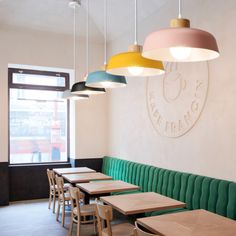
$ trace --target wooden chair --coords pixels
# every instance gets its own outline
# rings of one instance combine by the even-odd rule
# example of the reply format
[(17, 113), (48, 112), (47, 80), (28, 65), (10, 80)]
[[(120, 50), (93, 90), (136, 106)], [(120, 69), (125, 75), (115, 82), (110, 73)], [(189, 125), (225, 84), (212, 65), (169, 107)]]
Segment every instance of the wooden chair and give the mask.
[[(55, 174), (53, 170), (51, 170), (47, 169), (47, 175), (49, 183), (49, 200), (48, 209), (50, 209), (51, 205), (51, 201), (53, 201), (53, 213), (55, 213), (55, 209), (56, 197), (58, 197), (58, 188), (55, 182)], [(65, 183), (64, 188), (65, 192), (69, 188), (70, 184), (66, 184)]]
[(157, 234), (153, 234), (146, 232), (139, 228), (137, 222), (135, 222), (134, 236), (159, 236)]
[[(113, 217), (112, 207), (110, 206), (105, 205), (97, 204), (96, 212), (98, 228), (99, 236), (132, 236), (134, 235), (133, 230), (134, 232), (134, 227), (132, 224), (126, 223), (113, 225), (112, 226), (110, 222), (112, 221)], [(107, 227), (105, 229), (104, 226), (104, 222), (105, 222)]]
[(66, 206), (70, 206), (70, 195), (68, 191), (66, 193), (64, 190), (64, 181), (62, 177), (60, 177), (56, 176), (56, 181), (58, 192), (58, 204), (56, 218), (57, 222), (58, 221), (61, 207), (62, 209), (62, 225), (64, 228), (65, 216), (65, 208)]
[[(77, 223), (77, 236), (80, 236), (81, 234), (80, 232), (81, 224), (88, 223), (93, 223), (94, 225), (94, 231), (96, 234), (96, 204), (93, 204), (81, 205), (81, 198), (83, 198), (83, 197), (79, 189), (79, 188), (74, 187), (70, 187), (69, 190), (71, 200), (71, 204), (72, 208), (71, 217), (68, 235), (70, 236), (72, 235), (73, 223)], [(88, 217), (92, 217), (92, 219), (88, 219)]]

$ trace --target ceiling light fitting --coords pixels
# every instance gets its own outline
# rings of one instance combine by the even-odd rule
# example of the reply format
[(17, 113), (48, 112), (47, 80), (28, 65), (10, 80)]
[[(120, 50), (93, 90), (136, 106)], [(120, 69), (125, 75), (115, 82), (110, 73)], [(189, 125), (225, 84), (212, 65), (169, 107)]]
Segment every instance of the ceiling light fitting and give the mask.
[(147, 58), (156, 60), (160, 60), (174, 62), (189, 62), (206, 61), (214, 59), (219, 57), (219, 52), (216, 40), (213, 35), (208, 32), (198, 29), (190, 28), (190, 20), (182, 18), (181, 10), (182, 8), (182, 2), (183, 1), (179, 0), (179, 14), (177, 19), (172, 19), (170, 23), (170, 28), (164, 29), (154, 32), (147, 36), (145, 40), (144, 47), (142, 55)]
[(118, 88), (126, 86), (126, 80), (124, 76), (115, 75), (109, 74), (106, 72), (107, 64), (107, 49), (106, 45), (107, 41), (107, 0), (104, 0), (104, 65), (102, 69), (103, 70), (96, 71), (89, 74), (86, 81), (86, 85), (93, 87), (102, 88)]
[(73, 0), (69, 2), (68, 5), (69, 7), (73, 9), (77, 7), (80, 7), (81, 5), (81, 0)]
[[(74, 78), (76, 78), (76, 9), (81, 6), (81, 1), (79, 0), (73, 0), (69, 2), (68, 6), (74, 10), (74, 17), (73, 28), (74, 26), (73, 35), (73, 39), (74, 47), (73, 45), (74, 61)], [(63, 100), (64, 99), (73, 100), (85, 100), (89, 98), (89, 96), (85, 94), (86, 95), (80, 95), (74, 94), (73, 95), (72, 90), (65, 90), (62, 95)], [(72, 88), (73, 90), (73, 86), (74, 86), (73, 84)]]
[(142, 53), (142, 46), (138, 45), (137, 38), (138, 33), (137, 32), (137, 0), (135, 0), (135, 21), (134, 19), (135, 25), (134, 36), (135, 40), (133, 45), (129, 46), (128, 52), (122, 53), (112, 56), (108, 64), (107, 68), (107, 72), (111, 74), (117, 75), (130, 76), (150, 76), (159, 75), (164, 73), (164, 68), (162, 62), (160, 61), (148, 59), (143, 57), (141, 53)]
[(84, 81), (78, 82), (73, 85), (71, 90), (72, 94), (85, 95), (83, 94), (90, 95), (95, 95), (102, 94), (106, 92), (104, 88), (96, 88), (88, 86), (86, 86), (86, 83), (87, 77), (89, 73), (89, 0), (87, 0), (87, 9), (86, 26), (87, 35), (86, 40), (86, 45), (87, 63), (86, 61), (87, 67), (87, 73), (84, 79)]

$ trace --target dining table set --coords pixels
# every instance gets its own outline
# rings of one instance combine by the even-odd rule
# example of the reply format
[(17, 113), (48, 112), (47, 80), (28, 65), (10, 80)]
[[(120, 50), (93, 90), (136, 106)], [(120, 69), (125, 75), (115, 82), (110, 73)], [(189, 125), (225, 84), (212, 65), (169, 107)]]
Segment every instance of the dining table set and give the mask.
[(105, 205), (109, 205), (114, 209), (124, 215), (134, 217), (138, 224), (150, 232), (158, 235), (179, 236), (198, 236), (202, 235), (213, 236), (219, 235), (230, 236), (236, 235), (236, 222), (230, 219), (202, 209), (161, 215), (144, 217), (144, 213), (148, 213), (168, 210), (182, 208), (186, 207), (186, 203), (182, 202), (154, 192), (145, 192), (137, 191), (141, 187), (119, 180), (113, 180), (112, 177), (96, 171), (87, 167), (76, 167), (74, 168), (59, 168), (53, 169), (56, 175), (61, 176), (68, 182), (75, 187), (77, 187), (85, 194), (85, 203), (89, 203), (91, 198), (97, 198)]

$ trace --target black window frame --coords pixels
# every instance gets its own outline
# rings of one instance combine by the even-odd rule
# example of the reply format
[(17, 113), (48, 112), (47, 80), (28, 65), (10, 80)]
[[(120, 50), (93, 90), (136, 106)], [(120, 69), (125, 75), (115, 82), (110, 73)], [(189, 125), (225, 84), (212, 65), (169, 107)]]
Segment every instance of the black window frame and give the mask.
[[(22, 89), (37, 90), (56, 91), (60, 91), (62, 92), (69, 89), (70, 87), (70, 74), (65, 72), (48, 71), (40, 70), (27, 69), (15, 68), (9, 67), (8, 70), (8, 161), (9, 165), (13, 166), (32, 165), (39, 165), (62, 164), (69, 163), (70, 143), (70, 104), (68, 99), (67, 104), (67, 156), (67, 160), (65, 161), (38, 162), (20, 163), (11, 163), (10, 160), (10, 119), (9, 121), (10, 115), (10, 89)], [(37, 85), (27, 84), (13, 83), (13, 73), (37, 75), (49, 76), (60, 77), (64, 77), (65, 79), (65, 86), (55, 86)]]

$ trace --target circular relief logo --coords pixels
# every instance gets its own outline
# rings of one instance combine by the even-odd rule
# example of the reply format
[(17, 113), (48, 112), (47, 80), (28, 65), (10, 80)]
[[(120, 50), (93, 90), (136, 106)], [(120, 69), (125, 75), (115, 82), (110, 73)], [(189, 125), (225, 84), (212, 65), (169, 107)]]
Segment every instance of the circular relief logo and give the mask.
[(197, 63), (167, 63), (165, 67), (167, 72), (163, 76), (149, 77), (147, 80), (147, 104), (150, 118), (154, 127), (161, 135), (169, 137), (178, 137), (183, 135), (191, 129), (199, 118), (204, 107), (207, 95), (208, 89), (209, 71), (207, 62), (201, 62)]

